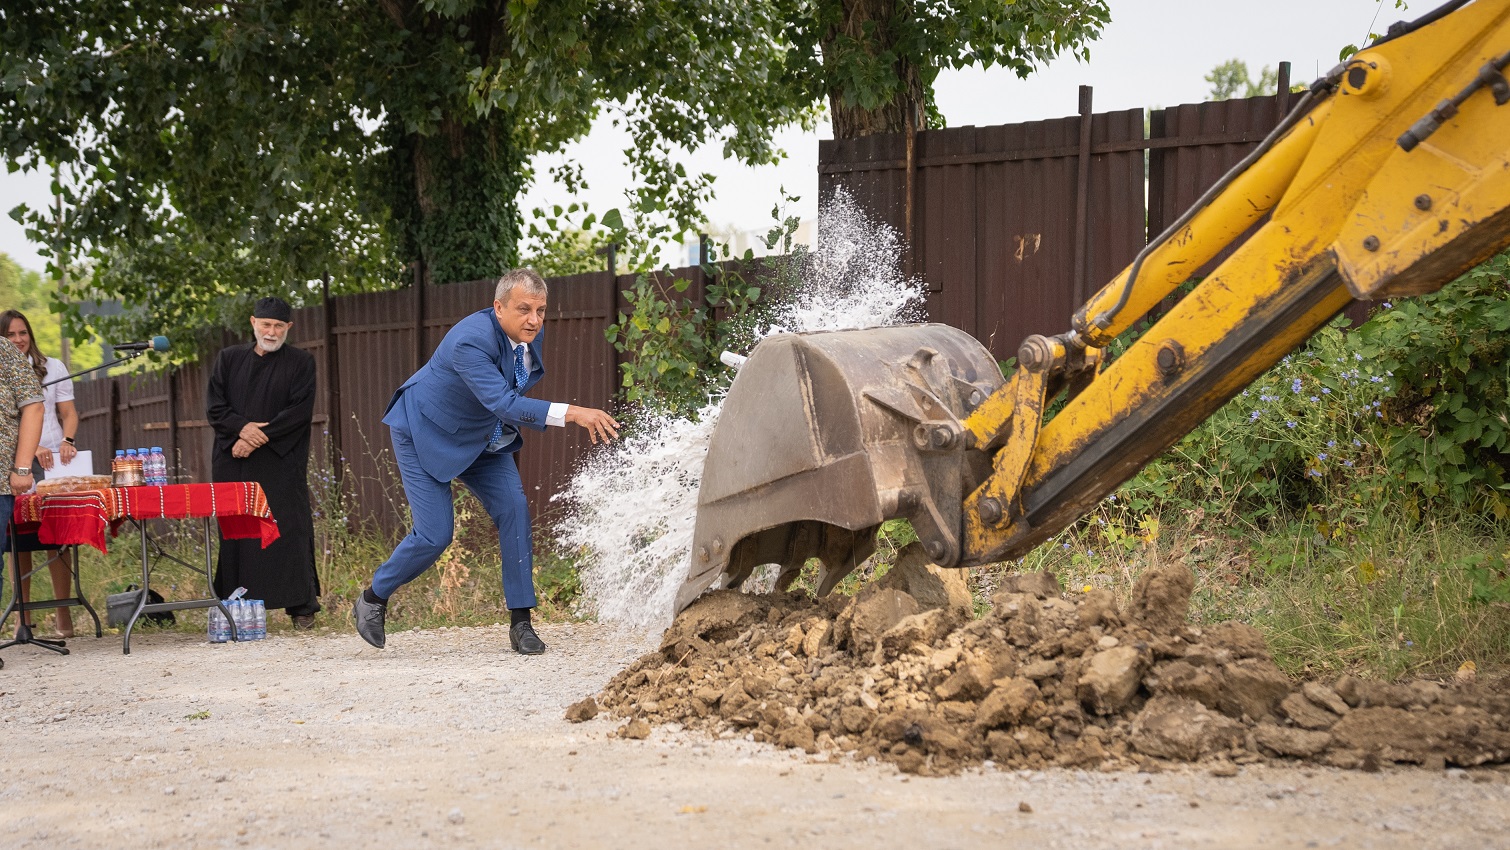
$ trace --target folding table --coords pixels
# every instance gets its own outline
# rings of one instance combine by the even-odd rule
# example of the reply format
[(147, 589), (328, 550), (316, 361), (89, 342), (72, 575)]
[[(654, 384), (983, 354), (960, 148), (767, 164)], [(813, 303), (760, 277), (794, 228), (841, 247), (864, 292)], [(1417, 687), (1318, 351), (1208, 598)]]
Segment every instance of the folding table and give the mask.
[[(280, 537), (277, 524), (268, 507), (263, 489), (255, 482), (220, 483), (108, 488), (46, 495), (30, 494), (17, 497), (14, 511), (13, 534), (35, 530), (41, 543), (60, 547), (84, 543), (106, 553), (106, 530), (114, 537), (123, 523), (130, 522), (138, 529), (142, 575), (140, 598), (123, 631), (123, 653), (130, 654), (130, 636), (140, 615), (180, 610), (219, 607), (231, 622), (234, 639), (234, 620), (213, 590), (215, 548), (210, 531), (210, 518), (217, 519), (222, 537), (234, 539), (259, 539), (264, 548)], [(205, 598), (148, 603), (152, 563), (165, 557), (205, 576), (208, 594)], [(165, 552), (148, 530), (147, 520), (194, 520), (201, 520), (204, 551), (203, 568)], [(0, 618), (0, 623), (21, 605), (18, 588), (13, 590), (11, 604)], [(42, 604), (26, 603), (40, 608), (56, 604), (51, 599)]]

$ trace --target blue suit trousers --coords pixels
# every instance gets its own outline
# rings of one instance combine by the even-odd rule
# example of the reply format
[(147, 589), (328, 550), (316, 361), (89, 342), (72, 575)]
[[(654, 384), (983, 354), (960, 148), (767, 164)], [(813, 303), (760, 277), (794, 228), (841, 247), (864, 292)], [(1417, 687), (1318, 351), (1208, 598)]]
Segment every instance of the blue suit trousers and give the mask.
[[(374, 594), (385, 599), (433, 565), (454, 538), (454, 516), (451, 482), (437, 480), (422, 468), (410, 434), (404, 428), (390, 428), (394, 452), (412, 515), (413, 528), (375, 573), (371, 585)], [(513, 453), (484, 452), (456, 478), (476, 496), (498, 530), (500, 548), (502, 587), (508, 609), (536, 607), (533, 579), (532, 541), (528, 505)]]

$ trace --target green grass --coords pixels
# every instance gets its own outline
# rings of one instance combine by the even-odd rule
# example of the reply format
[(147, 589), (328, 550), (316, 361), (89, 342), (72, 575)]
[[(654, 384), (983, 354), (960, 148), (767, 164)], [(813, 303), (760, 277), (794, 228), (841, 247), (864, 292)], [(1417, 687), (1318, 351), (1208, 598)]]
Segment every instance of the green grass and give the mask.
[[(1155, 563), (1185, 563), (1197, 578), (1190, 618), (1197, 625), (1238, 619), (1263, 631), (1279, 665), (1296, 676), (1328, 678), (1344, 671), (1389, 679), (1408, 674), (1445, 674), (1470, 659), (1480, 666), (1510, 664), (1510, 606), (1484, 595), (1483, 554), (1510, 551), (1510, 532), (1500, 526), (1463, 517), (1450, 521), (1382, 521), (1345, 531), (1299, 518), (1267, 529), (1216, 527), (1198, 517), (1174, 523), (1143, 521), (1143, 534), (1109, 533), (1093, 522), (1084, 522), (1014, 564), (981, 571), (976, 580), (986, 593), (1004, 571), (1046, 568), (1058, 574), (1068, 593), (1091, 587), (1108, 588), (1125, 603), (1138, 576)], [(1504, 582), (1503, 573), (1487, 579)]]

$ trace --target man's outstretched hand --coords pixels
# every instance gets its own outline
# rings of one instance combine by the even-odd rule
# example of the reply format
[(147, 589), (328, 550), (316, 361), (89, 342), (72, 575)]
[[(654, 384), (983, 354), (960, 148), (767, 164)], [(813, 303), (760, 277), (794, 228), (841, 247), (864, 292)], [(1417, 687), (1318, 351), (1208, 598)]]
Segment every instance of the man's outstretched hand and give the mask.
[(577, 424), (587, 429), (593, 444), (610, 442), (618, 437), (619, 423), (604, 410), (569, 405), (564, 417), (567, 422)]

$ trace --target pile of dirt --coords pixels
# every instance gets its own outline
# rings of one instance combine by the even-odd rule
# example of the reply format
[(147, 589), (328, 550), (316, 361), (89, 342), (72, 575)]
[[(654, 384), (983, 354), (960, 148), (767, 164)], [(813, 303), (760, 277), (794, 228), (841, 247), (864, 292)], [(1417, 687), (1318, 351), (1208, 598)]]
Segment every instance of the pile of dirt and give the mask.
[(973, 620), (954, 571), (929, 571), (912, 564), (851, 598), (711, 592), (682, 613), (666, 633), (661, 646), (619, 673), (599, 695), (570, 707), (567, 720), (586, 720), (603, 708), (627, 720), (621, 734), (645, 738), (653, 724), (676, 723), (724, 737), (738, 735), (810, 752), (832, 751), (893, 761), (902, 771), (924, 774), (948, 773), (989, 760), (1005, 768), (1156, 766), (1165, 761), (1210, 761), (1217, 772), (1267, 758), (1303, 759), (1346, 768), (1374, 769), (1387, 762), (1463, 767), (1510, 761), (1510, 692), (1466, 681), (1393, 684), (1344, 676), (1333, 683), (1293, 683), (1273, 662), (1260, 632), (1239, 622), (1195, 629), (1186, 617), (1194, 577), (1183, 565), (1151, 570), (1141, 579), (1125, 612), (1104, 589), (1065, 595), (1051, 573), (1014, 576), (993, 598), (990, 614)]

